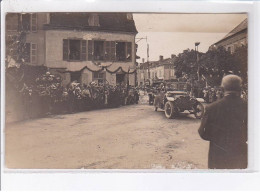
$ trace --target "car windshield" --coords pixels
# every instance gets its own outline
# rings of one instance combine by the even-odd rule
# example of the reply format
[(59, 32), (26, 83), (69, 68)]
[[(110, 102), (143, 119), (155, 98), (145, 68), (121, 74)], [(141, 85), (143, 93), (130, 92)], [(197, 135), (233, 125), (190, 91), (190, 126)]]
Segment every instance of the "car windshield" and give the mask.
[(188, 94), (185, 92), (170, 92), (166, 94), (168, 95), (166, 96), (171, 97), (173, 97), (176, 96), (174, 97), (179, 96), (184, 96)]
[(187, 84), (185, 83), (175, 82), (173, 83), (168, 83), (167, 86), (168, 90), (177, 91), (175, 90), (180, 91), (186, 91), (187, 89)]

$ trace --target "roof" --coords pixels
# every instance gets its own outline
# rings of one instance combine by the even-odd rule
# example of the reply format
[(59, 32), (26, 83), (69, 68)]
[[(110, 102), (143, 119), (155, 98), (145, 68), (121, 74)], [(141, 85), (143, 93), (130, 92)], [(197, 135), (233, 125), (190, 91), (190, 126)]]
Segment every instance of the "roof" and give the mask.
[[(50, 23), (44, 25), (44, 29), (48, 30), (52, 29), (69, 30), (93, 31), (101, 31), (120, 32), (137, 33), (137, 31), (134, 20), (132, 19), (128, 19), (127, 17), (127, 13), (51, 13), (50, 16)], [(90, 26), (88, 22), (89, 18), (92, 14), (97, 14), (99, 17), (99, 26)]]
[(248, 21), (247, 18), (244, 20), (231, 31), (223, 38), (217, 42), (215, 44), (219, 43), (227, 39), (232, 36), (241, 32), (242, 31), (246, 30), (248, 25)]

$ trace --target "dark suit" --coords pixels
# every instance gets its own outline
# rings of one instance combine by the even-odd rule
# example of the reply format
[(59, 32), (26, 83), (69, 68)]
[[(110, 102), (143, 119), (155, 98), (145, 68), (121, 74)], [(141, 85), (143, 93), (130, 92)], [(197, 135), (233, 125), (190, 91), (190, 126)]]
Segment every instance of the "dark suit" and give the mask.
[(247, 168), (247, 103), (238, 96), (231, 94), (226, 96), (220, 100), (213, 103), (206, 107), (199, 131), (201, 138), (210, 142), (209, 154), (208, 159), (208, 167), (211, 169), (242, 169)]

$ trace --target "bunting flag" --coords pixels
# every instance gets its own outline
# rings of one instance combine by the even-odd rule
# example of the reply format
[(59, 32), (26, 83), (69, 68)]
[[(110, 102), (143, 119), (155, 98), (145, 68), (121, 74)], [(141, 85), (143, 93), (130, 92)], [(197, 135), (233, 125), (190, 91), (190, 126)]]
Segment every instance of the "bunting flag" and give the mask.
[[(80, 70), (78, 71), (81, 72), (86, 69), (92, 72), (100, 72), (105, 70), (106, 71), (110, 73), (111, 74), (112, 74), (116, 73), (120, 71), (127, 74), (132, 74), (136, 72), (136, 69), (131, 72), (130, 73), (130, 68), (128, 71), (124, 71), (122, 67), (119, 67), (113, 71), (108, 69), (108, 67), (112, 66), (111, 65), (109, 66), (103, 67), (105, 66), (98, 68), (100, 69), (95, 70), (91, 69), (87, 66), (84, 67)], [(74, 71), (57, 71), (60, 73), (65, 73), (72, 72)]]

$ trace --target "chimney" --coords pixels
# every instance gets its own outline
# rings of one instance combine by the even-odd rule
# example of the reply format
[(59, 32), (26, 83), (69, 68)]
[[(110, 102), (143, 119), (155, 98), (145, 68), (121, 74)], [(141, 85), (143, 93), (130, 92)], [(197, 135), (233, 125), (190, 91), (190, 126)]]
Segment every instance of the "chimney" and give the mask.
[(161, 54), (159, 57), (159, 61), (162, 61), (163, 60), (163, 56)]
[(174, 55), (173, 53), (171, 56), (172, 59), (176, 57), (175, 53)]

